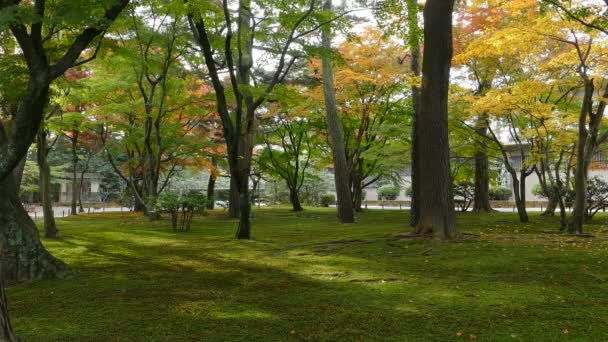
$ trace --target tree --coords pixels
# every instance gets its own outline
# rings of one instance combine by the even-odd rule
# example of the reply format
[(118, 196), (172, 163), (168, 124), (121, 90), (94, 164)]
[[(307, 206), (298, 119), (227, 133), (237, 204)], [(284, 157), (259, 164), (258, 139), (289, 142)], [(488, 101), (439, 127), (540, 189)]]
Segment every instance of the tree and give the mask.
[[(50, 255), (40, 243), (35, 225), (19, 201), (14, 178), (10, 176), (14, 168), (24, 157), (38, 133), (48, 98), (50, 83), (76, 63), (85, 63), (87, 59), (78, 61), (81, 54), (91, 42), (102, 34), (130, 1), (122, 0), (110, 3), (101, 16), (98, 7), (78, 1), (63, 3), (57, 8), (48, 8), (44, 0), (29, 2), (2, 0), (0, 6), (3, 16), (0, 25), (0, 31), (10, 30), (22, 51), (27, 67), (27, 86), (18, 90), (20, 99), (15, 109), (9, 112), (10, 122), (0, 121), (0, 193), (4, 199), (0, 205), (0, 227), (2, 227), (0, 243), (4, 257), (0, 266), (2, 278), (20, 280), (66, 275), (67, 266)], [(15, 337), (11, 330), (3, 290), (0, 294), (0, 320), (3, 328), (0, 332), (0, 340), (15, 341)], [(72, 42), (51, 48), (60, 38)], [(45, 28), (45, 19), (53, 18), (55, 24)], [(80, 12), (79, 20), (74, 20), (72, 16), (74, 8)], [(21, 10), (32, 15), (21, 16), (17, 15)]]
[[(48, 155), (50, 151), (50, 147), (48, 143), (48, 131), (46, 127), (41, 127), (36, 139), (36, 150), (37, 162), (39, 167), (40, 177), (40, 186), (41, 200), (43, 209), (44, 231), (44, 236), (47, 238), (59, 238), (60, 234), (57, 228), (54, 217), (54, 213), (52, 205), (51, 169), (48, 160)], [(54, 114), (50, 113), (47, 119)], [(57, 141), (56, 138), (53, 143)]]
[[(58, 276), (67, 273), (67, 266), (50, 255), (41, 244), (37, 235), (37, 230), (16, 196), (16, 189), (13, 177), (7, 177), (25, 154), (38, 133), (40, 124), (48, 101), (49, 88), (52, 81), (63, 75), (66, 70), (76, 64), (81, 64), (93, 57), (79, 60), (81, 53), (106, 30), (127, 4), (129, 0), (121, 0), (113, 3), (99, 15), (99, 7), (81, 2), (76, 2), (55, 7), (48, 5), (43, 1), (36, 1), (32, 4), (15, 1), (0, 1), (0, 10), (8, 16), (3, 16), (2, 27), (11, 31), (21, 50), (29, 72), (26, 89), (20, 89), (19, 104), (11, 114), (10, 121), (0, 122), (0, 191), (4, 200), (0, 206), (0, 218), (4, 250), (3, 271), (5, 278), (22, 280)], [(15, 14), (20, 11), (30, 12), (36, 19), (27, 21)], [(76, 18), (72, 17), (73, 11), (81, 11), (90, 15), (81, 15)], [(46, 20), (52, 18), (56, 24), (51, 27), (45, 26)]]
[(416, 229), (416, 233), (422, 235), (432, 235), (437, 239), (452, 239), (458, 236), (454, 220), (454, 209), (450, 168), (448, 133), (447, 110), (448, 91), (452, 53), (452, 22), (453, 0), (428, 0), (423, 11), (424, 19), (424, 53), (423, 57), (421, 103), (418, 125), (419, 152), (422, 157), (416, 171), (420, 177), (420, 199), (419, 204), (420, 216)]
[[(298, 0), (287, 3), (273, 0), (261, 1), (240, 0), (235, 3), (236, 11), (232, 11), (231, 6), (227, 0), (223, 0), (221, 4), (190, 1), (185, 3), (189, 21), (196, 42), (200, 45), (209, 76), (216, 96), (217, 110), (221, 118), (228, 151), (228, 158), (231, 180), (239, 194), (240, 220), (236, 235), (237, 239), (251, 239), (251, 210), (249, 180), (252, 164), (254, 136), (256, 131), (256, 112), (272, 92), (276, 85), (284, 80), (297, 60), (303, 56), (302, 40), (321, 26), (316, 23), (314, 15), (317, 9), (315, 0)], [(271, 71), (265, 70), (262, 84), (255, 84), (254, 66), (256, 62), (253, 52), (254, 44), (258, 44), (268, 57), (263, 59), (266, 66), (271, 65), (267, 59), (274, 60), (275, 69)], [(276, 30), (273, 23), (265, 20), (268, 13), (272, 14), (281, 25), (281, 30)], [(225, 85), (220, 78), (223, 67), (229, 78), (229, 84)]]
[(306, 178), (306, 173), (310, 163), (313, 152), (313, 146), (311, 142), (314, 132), (310, 123), (306, 118), (289, 117), (289, 112), (280, 112), (263, 121), (261, 125), (263, 142), (267, 148), (262, 150), (257, 159), (257, 163), (260, 167), (260, 171), (269, 173), (277, 176), (284, 180), (289, 190), (289, 198), (294, 211), (302, 211), (303, 209), (300, 200), (300, 191)]
[[(349, 170), (343, 143), (343, 131), (338, 112), (336, 101), (332, 60), (331, 33), (331, 28), (329, 24), (322, 28), (322, 42), (321, 46), (325, 50), (322, 55), (323, 89), (327, 119), (327, 123), (330, 140), (333, 159), (334, 175), (336, 189), (337, 201), (338, 220), (342, 223), (354, 223), (354, 213), (350, 189), (349, 176)], [(332, 12), (331, 0), (324, 0), (323, 9)]]
[(151, 4), (149, 6), (131, 10), (122, 27), (116, 31), (117, 38), (110, 43), (111, 50), (94, 64), (93, 75), (87, 83), (89, 96), (94, 98), (96, 105), (90, 108), (90, 114), (95, 116), (108, 160), (117, 175), (127, 183), (138, 207), (142, 209), (147, 218), (154, 220), (161, 218), (158, 209), (158, 196), (162, 193), (171, 177), (183, 166), (193, 163), (201, 153), (207, 141), (198, 137), (197, 130), (204, 130), (203, 119), (206, 107), (204, 96), (208, 87), (188, 73), (181, 61), (186, 52), (186, 30), (182, 19), (174, 19), (168, 9)]

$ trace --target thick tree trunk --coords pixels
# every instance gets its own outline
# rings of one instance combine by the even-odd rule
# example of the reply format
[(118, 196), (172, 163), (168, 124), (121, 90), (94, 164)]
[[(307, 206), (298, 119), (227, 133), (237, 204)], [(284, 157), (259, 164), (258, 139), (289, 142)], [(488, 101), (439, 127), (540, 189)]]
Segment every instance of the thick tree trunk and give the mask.
[(450, 167), (447, 112), (448, 106), (447, 102), (452, 52), (452, 22), (453, 0), (427, 0), (424, 10), (424, 41), (423, 78), (421, 97), (421, 107), (418, 125), (418, 139), (420, 156), (425, 156), (419, 159), (420, 200), (418, 204), (420, 215), (416, 231), (420, 235), (432, 235), (437, 239), (451, 239), (457, 237)]
[[(411, 126), (411, 205), (410, 226), (415, 227), (420, 216), (418, 202), (420, 198), (419, 164), (418, 121), (420, 113), (420, 89), (414, 81), (411, 88), (412, 92), (412, 103), (413, 109)], [(416, 0), (407, 0), (408, 13), (409, 39), (408, 44), (411, 51), (411, 55), (410, 70), (414, 76), (420, 77), (420, 61), (421, 57), (420, 44), (418, 21), (418, 4)]]
[(48, 253), (40, 241), (37, 227), (23, 207), (17, 195), (13, 177), (7, 177), (4, 181), (0, 181), (0, 218), (0, 244), (3, 248), (2, 253), (2, 266), (4, 279), (9, 280), (25, 281), (46, 278), (63, 277), (69, 275), (69, 269), (65, 264)]
[(480, 136), (481, 140), (475, 154), (475, 174), (474, 203), (473, 212), (489, 212), (493, 211), (490, 204), (489, 195), (489, 167), (487, 151), (487, 144), (486, 140), (487, 134), (487, 128), (484, 124), (488, 121), (484, 117), (480, 117), (477, 122), (476, 133)]
[(13, 171), (13, 176), (14, 176), (18, 194), (20, 193), (20, 189), (21, 185), (26, 162), (27, 162), (27, 158), (25, 156), (17, 165)]
[(42, 130), (37, 136), (37, 160), (39, 168), (40, 178), (40, 189), (43, 212), (44, 228), (44, 236), (47, 238), (59, 238), (60, 235), (55, 222), (52, 204), (51, 181), (50, 168), (47, 157), (48, 153), (47, 136), (46, 131)]
[(2, 274), (0, 271), (0, 341), (5, 342), (19, 342), (19, 340), (12, 330), (8, 309), (7, 299), (5, 293), (4, 286), (1, 275)]
[(298, 211), (303, 211), (303, 207), (302, 206), (299, 198), (299, 194), (297, 190), (292, 188), (291, 190), (290, 188), (290, 194), (289, 194), (291, 205), (292, 203), (292, 210), (297, 212)]
[(543, 213), (542, 212), (541, 216), (555, 216), (555, 212), (558, 207), (559, 203), (559, 201), (555, 197), (557, 196), (549, 196), (548, 199), (547, 207)]
[(234, 218), (238, 218), (241, 216), (240, 211), (240, 200), (239, 191), (237, 186), (238, 182), (232, 174), (231, 172), (230, 184), (229, 199), (229, 208), (228, 213), (229, 217)]
[(361, 187), (361, 182), (356, 182), (358, 183), (353, 184), (353, 191), (352, 195), (353, 207), (356, 212), (361, 212), (363, 211), (362, 206), (363, 194), (363, 190)]
[[(334, 166), (334, 176), (336, 189), (338, 218), (341, 223), (354, 223), (354, 211), (353, 211), (349, 180), (349, 171), (345, 152), (343, 144), (343, 138), (342, 127), (338, 113), (335, 95), (331, 48), (331, 34), (329, 25), (322, 29), (322, 47), (327, 51), (322, 55), (323, 87), (328, 127), (331, 143)], [(323, 7), (327, 11), (332, 11), (331, 0), (325, 0)]]

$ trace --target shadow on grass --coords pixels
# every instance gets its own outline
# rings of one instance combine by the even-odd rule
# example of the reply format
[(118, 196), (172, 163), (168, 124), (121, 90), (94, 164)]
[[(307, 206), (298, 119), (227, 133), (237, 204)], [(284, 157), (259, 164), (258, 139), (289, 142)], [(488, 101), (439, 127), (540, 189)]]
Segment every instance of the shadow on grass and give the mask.
[[(597, 267), (580, 269), (582, 261), (595, 262), (600, 256), (571, 250), (567, 255), (531, 247), (515, 242), (481, 241), (443, 244), (430, 241), (402, 241), (380, 237), (406, 229), (402, 213), (365, 213), (356, 225), (337, 225), (332, 222), (333, 213), (326, 211), (311, 212), (307, 219), (271, 210), (259, 212), (256, 218), (256, 234), (261, 240), (252, 242), (233, 241), (233, 223), (212, 217), (197, 220), (193, 233), (172, 234), (165, 223), (149, 223), (135, 218), (73, 219), (62, 221), (65, 241), (47, 243), (53, 252), (81, 271), (78, 279), (56, 280), (10, 287), (9, 292), (15, 327), (26, 341), (242, 341), (321, 340), (446, 341), (463, 337), (489, 341), (512, 340), (556, 340), (563, 337), (562, 328), (570, 328), (572, 336), (592, 340), (606, 336), (606, 286), (589, 274), (602, 273)], [(371, 243), (348, 246), (320, 254), (313, 246), (338, 238), (379, 239)], [(468, 227), (472, 231), (484, 230), (481, 226), (511, 217), (500, 213)], [(522, 225), (507, 225), (493, 234), (511, 232)], [(460, 223), (478, 221), (476, 216), (462, 215)], [(563, 270), (578, 270), (565, 276)], [(423, 254), (430, 246), (432, 253)]]

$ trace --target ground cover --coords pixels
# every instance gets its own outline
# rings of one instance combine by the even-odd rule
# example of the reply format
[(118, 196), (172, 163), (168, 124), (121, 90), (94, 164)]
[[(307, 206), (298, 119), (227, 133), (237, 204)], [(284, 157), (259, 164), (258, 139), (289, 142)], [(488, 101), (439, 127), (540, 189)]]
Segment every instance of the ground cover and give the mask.
[(338, 225), (333, 209), (315, 209), (296, 214), (284, 209), (259, 209), (254, 212), (254, 241), (237, 241), (233, 237), (238, 222), (226, 218), (221, 211), (211, 212), (209, 216), (196, 218), (190, 233), (172, 233), (168, 219), (152, 223), (132, 213), (94, 214), (57, 220), (64, 238), (59, 241), (43, 240), (51, 252), (80, 272), (73, 279), (41, 281), (29, 284), (11, 284), (7, 290), (13, 323), (23, 341), (285, 341), (294, 340), (339, 341), (377, 340), (388, 341), (557, 341), (561, 340), (608, 341), (608, 216), (599, 215), (588, 229), (595, 237), (584, 238), (547, 234), (558, 227), (557, 219), (531, 214), (531, 223), (520, 224), (513, 213), (458, 214), (458, 226), (467, 234), (462, 241), (448, 242), (401, 238), (399, 233), (409, 232), (407, 212), (371, 210), (359, 215), (355, 225)]

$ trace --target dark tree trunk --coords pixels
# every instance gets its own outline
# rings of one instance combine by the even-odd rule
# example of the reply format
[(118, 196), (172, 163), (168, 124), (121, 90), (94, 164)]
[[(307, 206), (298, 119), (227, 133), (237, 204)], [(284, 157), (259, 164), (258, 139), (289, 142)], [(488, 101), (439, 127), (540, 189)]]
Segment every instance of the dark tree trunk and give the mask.
[(524, 223), (528, 222), (528, 217), (527, 213), (525, 199), (526, 201), (525, 194), (525, 177), (521, 177), (524, 178), (519, 180), (516, 173), (511, 173), (512, 182), (513, 186), (513, 190), (514, 198), (520, 222)]
[(229, 202), (229, 217), (234, 218), (240, 218), (240, 202), (239, 191), (237, 185), (238, 181), (235, 180), (235, 176), (231, 175), (230, 181)]
[[(349, 171), (345, 152), (343, 144), (343, 137), (342, 128), (338, 113), (335, 95), (331, 48), (331, 34), (329, 26), (322, 29), (322, 47), (327, 51), (322, 55), (323, 87), (328, 127), (331, 143), (334, 166), (334, 176), (336, 189), (338, 218), (341, 223), (354, 223), (354, 213), (352, 203), (349, 180)], [(325, 0), (323, 7), (327, 11), (332, 11), (331, 0)]]
[(479, 136), (481, 140), (477, 147), (477, 150), (475, 154), (475, 174), (474, 203), (473, 212), (489, 212), (493, 211), (490, 204), (489, 193), (489, 167), (487, 151), (487, 128), (485, 125), (488, 119), (484, 118), (479, 118), (476, 124), (476, 132)]
[(60, 235), (55, 222), (52, 204), (51, 181), (50, 168), (47, 157), (48, 155), (47, 134), (45, 130), (41, 130), (37, 137), (37, 159), (40, 175), (40, 189), (43, 212), (44, 228), (44, 236), (47, 238), (59, 238)]
[(363, 190), (361, 186), (361, 182), (357, 182), (353, 184), (353, 190), (352, 195), (353, 207), (356, 212), (362, 212), (363, 210), (362, 208)]
[(70, 215), (78, 215), (77, 209), (77, 205), (79, 190), (77, 172), (78, 161), (77, 148), (78, 139), (79, 131), (73, 128), (71, 140), (72, 144), (72, 178), (71, 211)]
[(14, 176), (18, 194), (20, 193), (20, 189), (25, 168), (25, 166), (27, 159), (25, 156), (17, 165), (13, 171), (13, 176)]
[(70, 273), (68, 268), (65, 264), (48, 253), (40, 241), (37, 227), (23, 207), (17, 195), (13, 177), (8, 177), (0, 183), (0, 220), (0, 246), (3, 246), (2, 255), (2, 265), (4, 279), (21, 281), (34, 280), (44, 278), (64, 277)]
[(136, 197), (134, 197), (134, 204), (133, 202), (134, 209), (132, 209), (136, 212), (144, 212), (145, 214), (146, 208), (145, 204)]
[(3, 281), (0, 275), (0, 341), (7, 342), (19, 342), (19, 340), (12, 330), (12, 328), (8, 311), (7, 299), (5, 293)]
[(418, 140), (420, 156), (425, 156), (419, 159), (420, 200), (418, 204), (420, 215), (416, 231), (420, 235), (432, 235), (437, 239), (451, 239), (457, 237), (457, 232), (454, 220), (455, 210), (453, 200), (449, 153), (448, 126), (447, 115), (448, 105), (447, 101), (452, 53), (452, 22), (453, 0), (427, 0), (424, 10), (424, 42), (423, 77), (421, 97), (421, 107), (418, 125)]
[[(414, 227), (417, 225), (420, 214), (418, 203), (420, 196), (419, 166), (420, 162), (419, 159), (418, 126), (420, 111), (420, 89), (414, 82), (411, 87), (412, 93), (412, 103), (413, 109), (411, 125), (411, 204), (410, 226)], [(421, 57), (420, 44), (418, 21), (418, 4), (416, 0), (408, 0), (407, 4), (408, 12), (409, 38), (409, 47), (411, 51), (411, 55), (410, 70), (414, 76), (420, 77), (420, 61)]]
[(297, 190), (295, 189), (290, 189), (290, 194), (289, 194), (291, 205), (292, 203), (292, 210), (297, 212), (298, 211), (303, 211), (303, 207), (302, 206), (299, 198), (299, 194)]
[[(210, 173), (207, 186), (207, 204), (206, 208), (209, 210), (213, 210), (214, 209), (215, 201), (215, 189), (216, 179), (217, 177), (215, 173), (210, 171)], [(215, 157), (212, 157), (212, 164), (214, 167), (217, 166), (217, 161)]]
[(241, 176), (237, 184), (239, 196), (239, 200), (240, 216), (239, 225), (236, 234), (236, 239), (251, 239), (251, 207), (249, 185), (248, 181), (248, 177), (249, 169), (246, 174)]
[(582, 234), (583, 230), (586, 202), (587, 178), (588, 162), (586, 154), (589, 149), (587, 146), (587, 142), (589, 135), (587, 128), (587, 118), (592, 113), (593, 97), (594, 89), (593, 80), (586, 79), (585, 84), (584, 97), (578, 124), (578, 138), (576, 150), (576, 167), (574, 176), (575, 180), (574, 191), (575, 189), (574, 207), (568, 229), (568, 233)]

